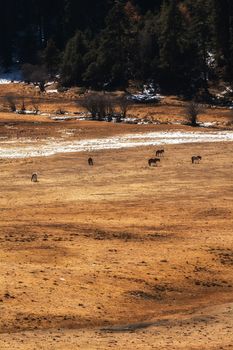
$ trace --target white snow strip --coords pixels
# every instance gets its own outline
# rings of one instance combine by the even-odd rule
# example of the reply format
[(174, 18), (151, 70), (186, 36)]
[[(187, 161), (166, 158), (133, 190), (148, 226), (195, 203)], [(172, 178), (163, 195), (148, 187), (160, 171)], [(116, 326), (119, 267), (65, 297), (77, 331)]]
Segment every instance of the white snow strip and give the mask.
[(55, 121), (64, 121), (75, 120), (79, 120), (79, 118), (74, 116), (67, 116), (61, 115), (63, 116), (53, 116), (49, 118)]
[(47, 93), (52, 93), (50, 94), (58, 93), (58, 90), (56, 89), (49, 89), (51, 90), (46, 90)]
[(206, 127), (211, 127), (216, 126), (217, 123), (215, 122), (202, 122), (204, 123), (199, 123), (199, 126)]
[(227, 131), (202, 133), (200, 132), (187, 132), (179, 131), (177, 132), (154, 132), (148, 133), (130, 134), (106, 138), (79, 140), (57, 140), (53, 138), (43, 140), (39, 142), (30, 139), (12, 140), (5, 141), (0, 139), (0, 158), (23, 158), (45, 156), (49, 156), (60, 153), (79, 152), (105, 150), (149, 146), (153, 146), (174, 144), (195, 143), (218, 142), (233, 142), (233, 132)]

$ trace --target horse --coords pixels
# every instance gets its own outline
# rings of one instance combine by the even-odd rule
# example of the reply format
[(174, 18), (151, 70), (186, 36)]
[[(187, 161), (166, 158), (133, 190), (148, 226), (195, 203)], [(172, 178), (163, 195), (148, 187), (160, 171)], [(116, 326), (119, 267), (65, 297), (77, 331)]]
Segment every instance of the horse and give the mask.
[(31, 182), (35, 182), (33, 183), (38, 182), (38, 177), (37, 173), (33, 173), (31, 177)]
[(160, 157), (163, 156), (163, 155), (165, 151), (162, 149), (161, 150), (157, 150), (156, 153), (156, 157)]
[(90, 156), (90, 158), (88, 158), (88, 162), (89, 166), (93, 166), (94, 164), (93, 160)]
[(150, 158), (148, 161), (148, 165), (151, 166), (153, 165), (157, 166), (157, 162), (160, 162), (160, 159), (158, 158)]
[(202, 158), (201, 156), (192, 156), (191, 158), (192, 164), (196, 164), (195, 163), (199, 164), (199, 163)]

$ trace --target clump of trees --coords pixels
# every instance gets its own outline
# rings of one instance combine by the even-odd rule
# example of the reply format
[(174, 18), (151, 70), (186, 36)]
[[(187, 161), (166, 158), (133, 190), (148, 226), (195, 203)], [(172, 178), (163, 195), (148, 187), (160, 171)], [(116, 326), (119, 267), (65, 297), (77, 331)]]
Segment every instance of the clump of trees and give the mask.
[(115, 117), (117, 122), (121, 121), (122, 119), (126, 118), (129, 109), (131, 104), (126, 95), (118, 97), (112, 97), (111, 95), (104, 93), (91, 93), (85, 95), (76, 102), (87, 110), (90, 114), (93, 120), (106, 120), (111, 121)]
[(49, 75), (45, 66), (36, 65), (28, 64), (24, 64), (22, 67), (22, 74), (24, 81), (28, 83), (32, 83), (36, 86), (38, 86), (41, 92), (44, 92), (45, 90), (45, 85), (49, 78)]
[(31, 112), (29, 111), (27, 111), (26, 104), (27, 102), (27, 105), (29, 101), (26, 101), (26, 100), (25, 96), (17, 97), (16, 95), (12, 94), (8, 94), (4, 96), (5, 105), (10, 111), (14, 113), (16, 112), (20, 114), (30, 113), (36, 115), (39, 113), (39, 102), (38, 98), (34, 97), (31, 98), (30, 103), (29, 103), (32, 108)]

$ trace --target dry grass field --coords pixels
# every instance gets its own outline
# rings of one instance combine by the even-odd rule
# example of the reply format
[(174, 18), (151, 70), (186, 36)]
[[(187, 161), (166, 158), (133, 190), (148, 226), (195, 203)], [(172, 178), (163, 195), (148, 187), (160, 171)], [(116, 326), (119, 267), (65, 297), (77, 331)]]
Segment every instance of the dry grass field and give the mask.
[[(165, 145), (165, 154), (158, 167), (148, 167), (147, 160), (154, 155), (155, 147), (143, 147), (139, 148), (60, 154), (49, 157), (10, 159), (0, 158), (0, 313), (0, 350), (20, 350), (133, 349), (189, 349), (218, 350), (233, 349), (233, 142), (228, 142), (174, 145)], [(77, 129), (71, 137), (81, 139), (116, 135), (143, 131), (191, 129), (183, 126), (131, 125), (75, 121), (55, 122), (41, 116), (18, 116), (8, 113), (0, 113), (0, 135), (20, 142), (21, 136), (40, 141), (40, 138), (53, 137), (59, 139), (62, 130)], [(200, 164), (190, 164), (192, 154), (200, 154), (203, 158)], [(38, 183), (31, 183), (31, 175), (35, 170), (40, 178)], [(88, 166), (87, 160), (90, 155), (94, 158), (94, 167)], [(214, 112), (213, 119), (222, 114), (219, 110)], [(208, 111), (206, 119), (212, 115)]]

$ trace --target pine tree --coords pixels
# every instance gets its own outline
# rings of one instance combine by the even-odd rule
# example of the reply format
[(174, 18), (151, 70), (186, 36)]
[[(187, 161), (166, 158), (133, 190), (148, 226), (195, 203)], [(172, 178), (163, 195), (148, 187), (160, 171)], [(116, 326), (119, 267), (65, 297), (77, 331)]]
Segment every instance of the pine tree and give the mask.
[(194, 4), (192, 0), (189, 3), (189, 8), (191, 20), (190, 29), (190, 36), (189, 41), (193, 43), (196, 47), (195, 51), (197, 56), (197, 62), (200, 68), (200, 79), (202, 83), (202, 86), (208, 94), (208, 84), (210, 69), (209, 62), (209, 54), (214, 54), (213, 49), (213, 9), (211, 5), (211, 0), (196, 0)]
[(134, 57), (134, 73), (133, 78), (141, 80), (149, 80), (153, 79), (156, 80), (158, 79), (159, 57), (159, 47), (157, 15), (153, 14), (152, 12), (148, 12), (145, 17), (138, 30), (136, 43), (135, 47), (136, 49)]
[(231, 82), (233, 81), (233, 4), (231, 0), (213, 0), (214, 14), (215, 36), (215, 45), (220, 75), (221, 75), (221, 78), (225, 79)]
[(61, 68), (61, 80), (64, 85), (77, 85), (82, 83), (83, 81), (82, 77), (83, 73), (86, 69), (85, 59), (85, 55), (87, 54), (89, 46), (88, 45), (88, 41), (84, 33), (78, 31), (73, 38), (68, 41), (63, 57)]
[(159, 36), (160, 58), (161, 80), (162, 85), (170, 86), (170, 90), (175, 89), (177, 86), (182, 87), (183, 68), (182, 64), (183, 60), (182, 59), (184, 39), (183, 38), (185, 31), (184, 29), (182, 16), (178, 6), (178, 0), (165, 0), (162, 5), (159, 22), (160, 31)]
[(13, 2), (14, 1), (11, 0), (7, 1), (1, 1), (0, 4), (0, 49), (1, 47), (0, 54), (0, 64), (7, 68), (8, 67), (12, 64), (13, 54), (14, 33), (16, 29), (15, 26), (14, 22), (16, 21), (16, 13), (14, 10)]
[(133, 38), (132, 40), (133, 33), (132, 24), (126, 12), (125, 6), (123, 1), (116, 1), (115, 5), (109, 13), (106, 19), (106, 27), (101, 33), (97, 42), (98, 48), (96, 48), (96, 44), (92, 47), (97, 51), (96, 55), (93, 53), (94, 60), (90, 64), (85, 75), (85, 80), (93, 85), (98, 82), (99, 87), (113, 87), (126, 85), (130, 74), (132, 47)]
[(47, 43), (47, 45), (43, 53), (43, 63), (44, 63), (46, 67), (48, 72), (50, 73), (52, 77), (56, 75), (57, 72), (58, 74), (61, 56), (61, 54), (60, 52), (57, 48), (55, 43), (53, 39), (50, 39)]

